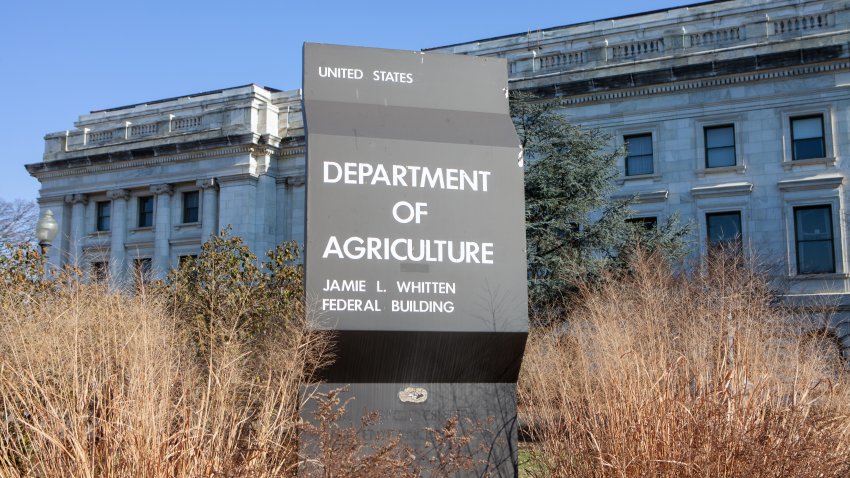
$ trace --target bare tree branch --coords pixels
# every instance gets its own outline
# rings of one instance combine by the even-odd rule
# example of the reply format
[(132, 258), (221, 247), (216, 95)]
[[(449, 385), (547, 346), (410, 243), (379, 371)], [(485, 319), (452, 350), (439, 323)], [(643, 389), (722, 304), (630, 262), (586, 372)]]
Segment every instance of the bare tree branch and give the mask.
[(8, 243), (31, 242), (35, 242), (35, 229), (39, 214), (39, 208), (37, 202), (33, 200), (16, 199), (11, 201), (0, 199), (0, 244)]

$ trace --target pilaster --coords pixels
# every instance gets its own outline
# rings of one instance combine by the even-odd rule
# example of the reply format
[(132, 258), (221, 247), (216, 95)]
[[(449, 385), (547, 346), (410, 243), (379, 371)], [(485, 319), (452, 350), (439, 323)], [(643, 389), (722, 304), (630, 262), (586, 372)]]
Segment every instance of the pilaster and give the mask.
[(85, 207), (88, 202), (88, 195), (84, 194), (70, 194), (65, 197), (65, 202), (72, 205), (71, 216), (70, 242), (69, 246), (68, 257), (69, 263), (74, 266), (82, 267), (83, 238), (85, 234)]
[(256, 247), (255, 220), (255, 206), (257, 199), (257, 190), (258, 178), (251, 174), (246, 173), (234, 175), (219, 177), (218, 181), (220, 186), (219, 193), (219, 223), (220, 227), (232, 226), (233, 234), (241, 237), (246, 245), (255, 253), (259, 253)]
[(202, 209), (202, 226), (201, 238), (202, 242), (206, 241), (210, 236), (215, 235), (218, 231), (218, 211), (219, 207), (218, 202), (218, 183), (213, 177), (196, 181), (196, 185), (203, 190)]
[(127, 232), (127, 201), (129, 197), (129, 193), (126, 189), (108, 190), (107, 195), (112, 201), (111, 238), (109, 267), (110, 271), (111, 284), (119, 289), (125, 284), (127, 267), (125, 244)]
[(171, 267), (170, 260), (170, 246), (169, 242), (171, 233), (171, 197), (173, 193), (173, 187), (169, 184), (159, 184), (151, 186), (151, 192), (156, 195), (155, 223), (154, 232), (154, 254), (152, 262), (152, 274), (155, 279), (164, 279)]

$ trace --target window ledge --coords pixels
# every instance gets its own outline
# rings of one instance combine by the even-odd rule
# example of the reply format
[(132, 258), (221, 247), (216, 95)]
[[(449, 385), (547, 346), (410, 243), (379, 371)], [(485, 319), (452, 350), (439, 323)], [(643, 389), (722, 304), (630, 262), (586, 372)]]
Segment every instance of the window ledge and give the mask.
[(789, 280), (798, 281), (826, 280), (846, 280), (850, 277), (850, 273), (822, 273), (818, 274), (803, 274), (793, 275), (788, 277)]
[(717, 167), (709, 168), (704, 168), (697, 170), (697, 176), (700, 178), (707, 176), (705, 175), (716, 174), (733, 173), (742, 174), (746, 171), (746, 165), (736, 165), (734, 166)]
[(89, 234), (89, 237), (97, 238), (98, 237), (104, 237), (111, 236), (111, 230), (106, 230), (108, 231), (95, 231)]
[(788, 171), (794, 168), (794, 167), (812, 165), (819, 165), (834, 166), (836, 163), (836, 157), (826, 157), (824, 158), (814, 158), (801, 160), (797, 160), (785, 161), (783, 165), (784, 170)]
[(190, 223), (184, 223), (176, 224), (174, 227), (179, 230), (180, 229), (200, 229), (201, 227), (201, 222), (192, 222)]
[(661, 180), (661, 174), (646, 174), (642, 175), (622, 176), (617, 181), (621, 186), (624, 182), (650, 179), (657, 182)]
[(147, 226), (145, 227), (138, 227), (130, 229), (130, 234), (143, 233), (147, 232), (151, 232), (155, 230), (153, 226)]

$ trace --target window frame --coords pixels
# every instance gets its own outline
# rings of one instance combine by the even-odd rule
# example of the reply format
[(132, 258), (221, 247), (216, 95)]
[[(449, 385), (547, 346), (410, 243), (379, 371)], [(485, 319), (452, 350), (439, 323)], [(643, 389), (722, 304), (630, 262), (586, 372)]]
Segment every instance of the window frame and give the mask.
[[(151, 195), (137, 196), (137, 228), (150, 228), (154, 226), (155, 222), (155, 213), (156, 205), (155, 196)], [(145, 212), (143, 206), (145, 202), (150, 202), (150, 213)], [(150, 224), (143, 224), (143, 218), (148, 214), (150, 214)]]
[[(791, 147), (791, 160), (794, 161), (819, 160), (823, 160), (829, 158), (826, 145), (826, 124), (823, 113), (815, 113), (811, 114), (794, 116), (788, 116), (789, 124)], [(800, 121), (819, 117), (821, 129), (820, 143), (822, 151), (822, 156), (803, 158), (797, 158), (796, 146), (795, 148), (797, 139), (794, 138), (794, 125), (795, 121)], [(804, 138), (807, 139), (815, 139), (813, 138)]]
[[(698, 117), (693, 120), (693, 137), (695, 144), (694, 154), (695, 158), (694, 169), (697, 178), (703, 178), (708, 175), (739, 174), (744, 174), (747, 169), (748, 162), (743, 150), (747, 147), (743, 137), (743, 131), (747, 130), (744, 114), (723, 114)], [(733, 130), (735, 161), (735, 166), (707, 167), (706, 143), (706, 129), (725, 126), (731, 126)]]
[(137, 287), (143, 284), (147, 284), (153, 276), (153, 261), (151, 257), (137, 257), (132, 260), (132, 267), (133, 279)]
[[(791, 107), (780, 110), (782, 134), (782, 166), (785, 171), (790, 171), (796, 168), (806, 168), (812, 165), (825, 165), (829, 167), (835, 167), (836, 163), (833, 127), (836, 120), (833, 109), (832, 104), (822, 104), (820, 105), (808, 105)], [(823, 124), (822, 131), (825, 156), (820, 158), (802, 159), (794, 159), (792, 134), (793, 130), (791, 120), (793, 118), (800, 118), (811, 117), (821, 115)]]
[[(794, 206), (792, 207), (793, 219), (794, 246), (796, 263), (796, 271), (798, 275), (809, 275), (834, 274), (838, 271), (835, 247), (835, 230), (833, 218), (833, 211), (832, 204), (817, 204)], [(828, 211), (829, 227), (829, 240), (832, 266), (830, 271), (819, 271), (815, 272), (809, 271), (803, 271), (801, 265), (800, 244), (808, 242), (822, 242), (826, 241), (822, 239), (816, 240), (800, 240), (798, 233), (798, 211), (811, 210), (817, 209), (825, 209)]]
[[(645, 177), (656, 175), (656, 150), (653, 131), (648, 132), (628, 134), (623, 134), (623, 144), (626, 149), (626, 153), (624, 159), (624, 176), (628, 178)], [(651, 155), (639, 155), (643, 157), (649, 156), (652, 169), (649, 173), (629, 174), (629, 161), (632, 156), (630, 154), (628, 148), (629, 140), (635, 138), (648, 138), (651, 149)]]
[[(728, 123), (726, 124), (704, 125), (703, 126), (704, 169), (708, 170), (713, 170), (719, 168), (734, 168), (738, 166), (738, 145), (736, 128), (734, 123)], [(710, 163), (711, 160), (710, 155), (711, 151), (714, 150), (729, 148), (729, 146), (717, 147), (709, 147), (708, 135), (710, 130), (726, 129), (727, 128), (731, 128), (732, 138), (732, 154), (734, 162), (730, 165), (724, 165), (712, 166)]]
[(741, 215), (741, 250), (745, 255), (750, 253), (756, 230), (753, 223), (751, 198), (753, 186), (750, 182), (707, 186), (698, 186), (691, 189), (690, 194), (694, 201), (696, 216), (699, 252), (702, 257), (707, 257), (710, 251), (708, 246), (709, 242), (708, 227), (705, 215), (713, 213), (726, 213), (734, 211), (739, 211)]
[[(111, 232), (111, 218), (112, 200), (105, 200), (95, 202), (95, 232)], [(104, 219), (108, 222), (105, 226), (103, 223)], [(104, 210), (109, 214), (103, 214)]]
[[(200, 222), (201, 218), (201, 197), (200, 190), (186, 190), (181, 193), (181, 224), (195, 224)], [(195, 220), (187, 220), (187, 213), (190, 209), (187, 205), (187, 198), (193, 195), (197, 198), (197, 204), (191, 208), (195, 210)]]
[[(709, 247), (719, 247), (735, 243), (739, 248), (744, 242), (744, 216), (742, 210), (738, 209), (733, 209), (729, 210), (713, 210), (709, 212), (705, 212), (706, 236), (706, 242)], [(722, 216), (733, 216), (731, 215), (737, 216), (739, 234), (736, 238), (714, 242), (711, 237), (711, 218)]]
[[(784, 261), (787, 277), (792, 280), (802, 280), (832, 281), (836, 279), (844, 279), (849, 278), (846, 251), (846, 224), (843, 191), (845, 180), (844, 175), (834, 172), (828, 175), (813, 177), (786, 179), (779, 181), (778, 186), (782, 194), (783, 232), (785, 236), (784, 250), (785, 254)], [(801, 274), (797, 268), (796, 229), (794, 208), (805, 206), (822, 206), (830, 204), (832, 213), (832, 226), (835, 274)]]
[(91, 262), (89, 279), (91, 283), (97, 283), (101, 284), (105, 283), (109, 280), (110, 270), (109, 271), (110, 264), (108, 259), (99, 259)]

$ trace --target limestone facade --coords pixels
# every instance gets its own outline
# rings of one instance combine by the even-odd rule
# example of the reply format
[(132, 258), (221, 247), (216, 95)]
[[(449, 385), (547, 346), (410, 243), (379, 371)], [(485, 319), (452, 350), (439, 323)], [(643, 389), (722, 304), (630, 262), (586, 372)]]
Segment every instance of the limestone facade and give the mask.
[(304, 149), (300, 91), (285, 92), (253, 85), (92, 112), (79, 118), (73, 130), (46, 135), (43, 161), (26, 167), (41, 183), (39, 202), (42, 210), (51, 209), (61, 229), (48, 255), (51, 265), (75, 264), (93, 278), (106, 273), (115, 284), (127, 283), (135, 271), (144, 271), (159, 279), (184, 256), (197, 255), (203, 240), (228, 225), (255, 251), (261, 253), (288, 239), (304, 242)]
[[(441, 47), (430, 51), (506, 58), (508, 64), (511, 88), (531, 91), (543, 98), (562, 101), (564, 115), (574, 123), (609, 131), (616, 147), (633, 140), (637, 146), (620, 165), (620, 196), (638, 196), (634, 216), (662, 219), (675, 214), (694, 225), (693, 241), (696, 253), (704, 253), (714, 226), (731, 219), (747, 248), (772, 267), (795, 300), (838, 302), (844, 310), (850, 307), (850, 246), (847, 224), (850, 160), (850, 5), (843, 1), (731, 0), (712, 2)], [(843, 336), (850, 328), (841, 322)], [(628, 171), (626, 161), (635, 162)]]
[[(615, 148), (630, 142), (629, 158), (621, 163), (620, 196), (638, 196), (634, 217), (662, 220), (674, 214), (694, 224), (695, 253), (705, 253), (705, 243), (725, 227), (776, 270), (777, 279), (786, 281), (791, 295), (802, 300), (830, 298), (850, 309), (850, 239), (847, 227), (850, 132), (850, 5), (840, 0), (723, 0), (434, 48), (432, 52), (500, 57), (507, 59), (511, 88), (533, 91), (545, 99), (558, 99), (571, 122), (610, 131)], [(181, 255), (195, 254), (204, 238), (228, 223), (258, 253), (288, 238), (303, 241), (304, 197), (303, 135), (299, 93), (248, 86), (96, 112), (79, 117), (74, 130), (46, 135), (44, 160), (27, 168), (42, 183), (40, 207), (52, 210), (63, 229), (49, 259), (55, 264), (75, 262), (91, 269), (96, 262), (116, 276), (125, 274), (134, 259), (149, 259), (156, 275), (177, 264)], [(139, 227), (140, 198), (153, 197), (153, 226)], [(98, 232), (98, 204), (111, 203), (111, 229)], [(197, 221), (185, 222), (186, 200), (195, 201), (192, 192), (198, 193)]]

